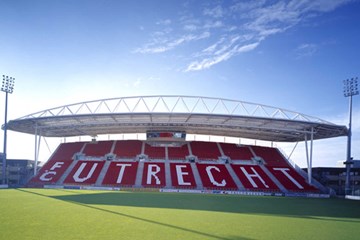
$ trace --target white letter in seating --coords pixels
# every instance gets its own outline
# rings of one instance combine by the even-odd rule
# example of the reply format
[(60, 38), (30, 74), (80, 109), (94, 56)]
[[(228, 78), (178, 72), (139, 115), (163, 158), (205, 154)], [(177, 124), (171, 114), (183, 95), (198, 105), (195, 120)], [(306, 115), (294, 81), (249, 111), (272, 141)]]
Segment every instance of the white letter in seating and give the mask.
[(280, 171), (293, 183), (300, 189), (304, 189), (304, 187), (297, 182), (287, 171), (291, 170), (288, 168), (273, 168), (273, 170)]
[(87, 180), (92, 177), (93, 174), (98, 164), (99, 163), (94, 163), (91, 169), (86, 177), (82, 178), (79, 177), (82, 172), (87, 164), (85, 161), (84, 163), (82, 163), (74, 175), (73, 178), (75, 181), (76, 182), (83, 182)]
[(207, 166), (206, 169), (206, 171), (212, 184), (219, 187), (222, 187), (226, 185), (226, 182), (224, 178), (221, 183), (217, 182), (214, 178), (211, 172), (212, 169), (216, 170), (217, 172), (221, 172), (219, 168), (215, 166)]
[[(147, 178), (147, 182), (145, 183), (150, 184), (151, 184), (151, 180), (153, 176), (154, 177), (156, 181), (156, 185), (159, 185), (161, 183), (159, 177), (155, 175), (160, 172), (161, 169), (160, 168), (158, 165), (150, 164), (148, 166)], [(155, 168), (155, 170), (152, 169)]]
[[(52, 170), (55, 170), (57, 168), (61, 168), (64, 163), (65, 162), (56, 162), (50, 169), (50, 171), (46, 171), (38, 178), (42, 181), (51, 181), (52, 179), (57, 173), (58, 172)], [(46, 177), (49, 175), (54, 175), (50, 177)]]
[(125, 169), (127, 166), (131, 166), (131, 164), (116, 164), (116, 166), (120, 166), (120, 169), (118, 177), (116, 183), (121, 183), (124, 173)]
[(184, 180), (183, 176), (189, 175), (189, 173), (187, 172), (183, 172), (182, 169), (187, 167), (185, 166), (187, 165), (176, 165), (176, 169), (178, 184), (181, 185), (190, 185), (192, 184), (188, 182), (184, 182)]
[(253, 178), (258, 178), (266, 188), (270, 188), (269, 187), (261, 177), (252, 166), (251, 169), (253, 173), (254, 174), (249, 174), (244, 167), (240, 167), (240, 168), (251, 184), (254, 188), (258, 188), (257, 184), (254, 182)]

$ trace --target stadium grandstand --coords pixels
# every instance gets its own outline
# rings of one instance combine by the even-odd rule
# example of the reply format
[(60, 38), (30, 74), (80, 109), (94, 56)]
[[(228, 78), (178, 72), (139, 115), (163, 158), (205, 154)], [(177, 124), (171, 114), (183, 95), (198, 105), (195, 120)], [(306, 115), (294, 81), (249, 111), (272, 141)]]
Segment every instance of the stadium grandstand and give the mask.
[[(35, 167), (34, 177), (29, 181), (28, 186), (35, 187), (94, 188), (112, 189), (131, 188), (154, 188), (166, 191), (226, 191), (247, 193), (286, 194), (317, 194), (328, 193), (328, 190), (312, 178), (312, 162), (313, 140), (322, 139), (348, 135), (346, 126), (337, 125), (312, 116), (269, 106), (234, 100), (192, 96), (139, 96), (107, 99), (78, 103), (45, 110), (10, 121), (7, 126), (9, 130), (35, 135), (35, 156), (38, 156), (40, 139), (51, 137), (63, 138), (79, 136), (91, 136), (93, 141), (66, 142), (61, 143), (38, 172)], [(277, 148), (237, 143), (196, 141), (187, 139), (188, 134), (197, 135), (209, 135), (262, 140), (270, 142), (305, 142), (308, 167), (308, 172), (304, 171), (291, 161)], [(129, 140), (123, 139), (96, 141), (96, 135), (131, 134), (145, 134), (146, 139)]]

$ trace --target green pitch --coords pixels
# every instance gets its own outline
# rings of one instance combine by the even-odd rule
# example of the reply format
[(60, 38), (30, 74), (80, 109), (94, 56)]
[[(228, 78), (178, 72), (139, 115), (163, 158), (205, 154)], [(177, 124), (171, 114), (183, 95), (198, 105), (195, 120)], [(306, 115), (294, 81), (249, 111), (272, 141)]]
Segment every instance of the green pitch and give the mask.
[(0, 238), (5, 240), (32, 239), (36, 240), (43, 239), (60, 240), (77, 239), (154, 239), (158, 240), (189, 239), (221, 239), (225, 240), (270, 239), (299, 239), (304, 240), (317, 239), (360, 239), (360, 202), (340, 199), (316, 199), (269, 197), (251, 197), (228, 195), (204, 195), (198, 194), (123, 192), (64, 190), (30, 189), (7, 189), (0, 191)]

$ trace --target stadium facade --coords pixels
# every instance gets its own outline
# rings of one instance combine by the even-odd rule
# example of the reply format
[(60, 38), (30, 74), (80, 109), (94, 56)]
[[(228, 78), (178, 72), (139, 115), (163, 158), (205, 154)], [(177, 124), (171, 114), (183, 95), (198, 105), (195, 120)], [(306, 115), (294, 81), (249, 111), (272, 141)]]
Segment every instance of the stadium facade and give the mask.
[[(47, 185), (73, 185), (147, 187), (156, 187), (168, 189), (174, 189), (186, 187), (193, 189), (216, 189), (287, 192), (313, 192), (324, 190), (321, 185), (313, 181), (311, 173), (312, 163), (313, 140), (322, 139), (348, 135), (346, 126), (337, 125), (318, 118), (296, 112), (264, 105), (234, 100), (193, 96), (141, 96), (106, 99), (73, 104), (45, 110), (9, 121), (7, 129), (35, 135), (35, 156), (38, 156), (41, 137), (53, 137), (94, 136), (107, 134), (146, 133), (147, 139), (143, 141), (116, 141), (68, 143), (60, 145), (46, 164), (32, 180), (32, 184)], [(263, 140), (273, 142), (305, 142), (308, 167), (307, 177), (302, 170), (291, 165), (278, 149), (236, 144), (214, 143), (186, 141), (186, 134), (200, 134)]]

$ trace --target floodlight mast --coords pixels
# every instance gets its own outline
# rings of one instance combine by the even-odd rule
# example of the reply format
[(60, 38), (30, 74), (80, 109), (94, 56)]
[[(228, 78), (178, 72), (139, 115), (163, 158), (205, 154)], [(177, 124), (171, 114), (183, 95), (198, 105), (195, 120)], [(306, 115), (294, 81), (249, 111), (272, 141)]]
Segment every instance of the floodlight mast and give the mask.
[(3, 75), (3, 77), (1, 91), (5, 92), (5, 119), (3, 127), (4, 131), (4, 138), (3, 153), (3, 157), (2, 162), (3, 160), (2, 169), (2, 184), (6, 184), (6, 163), (7, 155), (6, 157), (7, 150), (6, 152), (7, 146), (7, 114), (8, 96), (9, 92), (10, 94), (13, 93), (14, 88), (15, 78)]
[(344, 163), (346, 166), (346, 170), (345, 189), (345, 194), (349, 194), (351, 193), (350, 180), (350, 173), (352, 161), (351, 152), (351, 141), (352, 133), (351, 129), (352, 125), (352, 97), (359, 94), (358, 85), (358, 77), (349, 79), (343, 81), (344, 85), (344, 95), (345, 97), (349, 97), (349, 125), (347, 139), (347, 155), (346, 160)]

